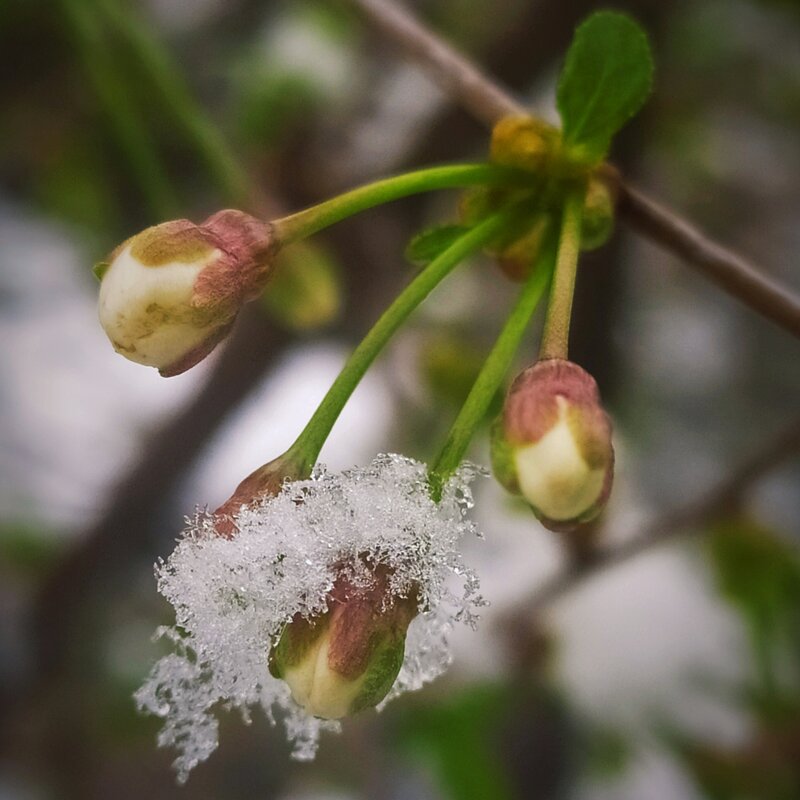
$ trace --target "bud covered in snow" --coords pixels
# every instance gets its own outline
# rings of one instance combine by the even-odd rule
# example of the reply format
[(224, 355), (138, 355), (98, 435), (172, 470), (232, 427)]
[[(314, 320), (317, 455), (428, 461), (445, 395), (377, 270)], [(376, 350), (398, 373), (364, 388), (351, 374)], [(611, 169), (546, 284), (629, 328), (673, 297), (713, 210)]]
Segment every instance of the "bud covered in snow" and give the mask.
[(515, 380), (508, 393), (503, 412), (494, 427), (492, 439), (492, 460), (495, 477), (510, 491), (523, 496), (545, 526), (553, 530), (568, 530), (597, 516), (607, 501), (612, 484), (614, 459), (610, 420), (601, 405), (596, 382), (587, 372), (574, 363), (561, 359), (549, 359), (540, 361), (523, 371)]
[(352, 576), (343, 570), (328, 595), (328, 607), (324, 613), (308, 620), (299, 613), (285, 626), (269, 657), (269, 668), (272, 675), (288, 683), (294, 700), (312, 716), (328, 719), (337, 719), (374, 706), (384, 699), (392, 687), (403, 663), (407, 628), (417, 613), (417, 597), (396, 597), (390, 590), (392, 571), (383, 564)]
[(235, 517), (242, 507), (262, 501), (275, 496), (281, 491), (285, 482), (299, 480), (308, 477), (300, 462), (284, 454), (257, 469), (240, 482), (231, 496), (214, 511), (215, 529), (218, 535), (228, 539), (233, 538), (237, 531)]
[(270, 225), (240, 211), (226, 210), (217, 213), (198, 226), (187, 220), (170, 221), (147, 229), (129, 239), (112, 252), (107, 262), (99, 265), (96, 271), (101, 280), (99, 296), (99, 318), (116, 351), (137, 363), (156, 367), (164, 377), (180, 374), (202, 360), (228, 333), (242, 305), (258, 296), (271, 274), (274, 253), (277, 249)]

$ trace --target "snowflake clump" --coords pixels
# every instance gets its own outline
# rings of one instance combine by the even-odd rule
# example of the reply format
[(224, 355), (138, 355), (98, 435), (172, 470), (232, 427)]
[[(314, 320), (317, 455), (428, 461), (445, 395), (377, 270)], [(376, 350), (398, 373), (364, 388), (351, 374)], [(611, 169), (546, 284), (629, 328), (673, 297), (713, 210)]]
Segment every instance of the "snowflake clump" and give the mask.
[(156, 632), (173, 644), (174, 652), (160, 659), (135, 697), (140, 709), (164, 718), (158, 744), (179, 749), (175, 765), (180, 781), (185, 781), (191, 769), (210, 755), (218, 744), (218, 724), (214, 708), (238, 709), (248, 722), (251, 710), (259, 707), (272, 722), (279, 713), (298, 759), (313, 759), (321, 729), (339, 730), (339, 722), (314, 718), (292, 700), (288, 685), (270, 675), (267, 658), (283, 629), (298, 614), (310, 619), (323, 613), (342, 564), (373, 563), (388, 567), (392, 595), (417, 598), (418, 613), (408, 628), (404, 659), (394, 686), (379, 707), (405, 691), (416, 690), (442, 673), (451, 661), (447, 636), (456, 621), (474, 625), (482, 602), (477, 576), (463, 563), (459, 548), (461, 538), (478, 533), (465, 514), (472, 505), (471, 483), (481, 470), (466, 465), (448, 482), (438, 503), (431, 498), (425, 465), (398, 455), (380, 455), (368, 466), (333, 474), (318, 468), (310, 479), (286, 483), (278, 495), (242, 507), (234, 519), (238, 532), (232, 539), (218, 536), (213, 515), (199, 511), (188, 524), (171, 557), (157, 564), (158, 589), (175, 606), (176, 624)]

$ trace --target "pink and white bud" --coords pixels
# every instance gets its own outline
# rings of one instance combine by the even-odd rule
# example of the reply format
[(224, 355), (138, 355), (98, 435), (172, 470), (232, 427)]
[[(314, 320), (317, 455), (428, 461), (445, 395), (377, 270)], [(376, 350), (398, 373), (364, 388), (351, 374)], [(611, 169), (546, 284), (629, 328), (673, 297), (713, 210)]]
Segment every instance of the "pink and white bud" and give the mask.
[(508, 393), (502, 415), (493, 429), (492, 458), (494, 472), (499, 481), (509, 490), (524, 497), (545, 526), (555, 530), (568, 530), (597, 516), (607, 501), (612, 484), (614, 459), (609, 418), (602, 407), (596, 382), (587, 372), (574, 363), (561, 359), (549, 359), (540, 361), (523, 371), (515, 380)]
[(328, 595), (328, 609), (311, 620), (297, 614), (284, 628), (269, 657), (269, 668), (272, 675), (288, 683), (294, 700), (312, 716), (328, 719), (337, 719), (374, 706), (384, 699), (392, 687), (403, 663), (407, 628), (418, 612), (416, 596), (397, 597), (391, 591), (391, 569), (383, 565), (367, 568), (368, 574), (353, 576), (343, 569)]
[(115, 350), (134, 362), (156, 367), (164, 377), (180, 374), (202, 360), (228, 333), (242, 305), (258, 296), (271, 275), (276, 245), (270, 225), (240, 211), (226, 210), (217, 213), (198, 226), (187, 220), (170, 221), (147, 229), (126, 241), (112, 252), (107, 263), (99, 264), (97, 272), (101, 278), (99, 297), (99, 319)]

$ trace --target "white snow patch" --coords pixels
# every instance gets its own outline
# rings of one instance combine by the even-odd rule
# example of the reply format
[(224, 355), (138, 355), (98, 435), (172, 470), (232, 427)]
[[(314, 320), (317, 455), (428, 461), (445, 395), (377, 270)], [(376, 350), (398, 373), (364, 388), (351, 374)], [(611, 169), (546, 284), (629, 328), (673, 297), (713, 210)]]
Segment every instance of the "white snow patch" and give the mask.
[(175, 652), (158, 661), (136, 697), (140, 709), (165, 718), (158, 744), (179, 749), (175, 764), (180, 782), (186, 780), (191, 769), (211, 754), (219, 742), (215, 708), (238, 709), (248, 721), (251, 709), (260, 707), (270, 720), (278, 709), (298, 759), (314, 758), (320, 730), (338, 730), (338, 723), (314, 719), (292, 701), (287, 685), (269, 675), (266, 657), (285, 623), (298, 612), (309, 617), (324, 610), (340, 564), (366, 559), (392, 567), (392, 589), (399, 597), (418, 591), (420, 613), (408, 629), (404, 665), (384, 704), (402, 692), (418, 689), (441, 674), (450, 663), (449, 632), (457, 620), (474, 626), (482, 602), (476, 575), (463, 563), (459, 548), (462, 537), (478, 533), (465, 515), (473, 502), (469, 484), (481, 471), (467, 465), (449, 482), (439, 505), (430, 498), (425, 465), (397, 455), (378, 456), (369, 466), (331, 474), (320, 468), (309, 480), (288, 483), (278, 496), (242, 509), (237, 516), (238, 536), (229, 540), (216, 536), (211, 515), (200, 511), (190, 521), (170, 558), (156, 566), (159, 590), (175, 607), (176, 626), (157, 631), (173, 643)]

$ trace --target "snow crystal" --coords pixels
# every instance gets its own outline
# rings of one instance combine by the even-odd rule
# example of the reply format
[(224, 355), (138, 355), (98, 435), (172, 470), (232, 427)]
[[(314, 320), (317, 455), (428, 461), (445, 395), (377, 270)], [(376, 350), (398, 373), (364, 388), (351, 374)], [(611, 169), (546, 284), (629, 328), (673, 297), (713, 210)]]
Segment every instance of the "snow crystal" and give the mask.
[(341, 562), (362, 563), (363, 556), (392, 568), (391, 589), (399, 597), (418, 590), (420, 613), (409, 626), (404, 662), (393, 689), (381, 705), (405, 691), (416, 690), (442, 673), (449, 663), (448, 633), (457, 620), (474, 626), (481, 601), (477, 577), (462, 562), (458, 544), (464, 536), (478, 533), (465, 515), (472, 504), (470, 484), (482, 471), (467, 465), (448, 483), (439, 505), (430, 498), (425, 465), (398, 455), (379, 455), (369, 466), (331, 474), (319, 468), (309, 480), (287, 483), (278, 496), (241, 509), (235, 520), (240, 532), (231, 540), (215, 535), (212, 515), (202, 512), (190, 520), (172, 555), (156, 565), (159, 591), (175, 606), (176, 625), (156, 632), (170, 641), (175, 651), (158, 661), (136, 697), (139, 708), (165, 719), (158, 744), (175, 747), (180, 753), (174, 764), (182, 783), (192, 768), (211, 754), (219, 742), (216, 709), (238, 709), (248, 722), (251, 709), (260, 708), (272, 722), (276, 711), (294, 745), (295, 758), (313, 759), (321, 730), (339, 730), (339, 723), (312, 718), (292, 700), (288, 686), (268, 673), (267, 656), (283, 627), (298, 612), (308, 617), (323, 611)]

